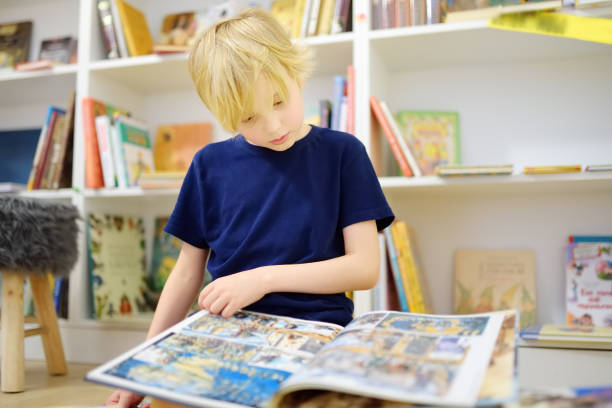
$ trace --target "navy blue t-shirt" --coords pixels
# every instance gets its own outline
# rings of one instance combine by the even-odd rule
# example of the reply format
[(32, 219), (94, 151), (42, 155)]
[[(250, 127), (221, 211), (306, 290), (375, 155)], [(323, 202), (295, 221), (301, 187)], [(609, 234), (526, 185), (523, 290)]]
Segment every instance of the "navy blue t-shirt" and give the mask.
[[(262, 266), (305, 263), (325, 260), (345, 255), (342, 228), (358, 222), (375, 219), (379, 231), (389, 225), (394, 216), (384, 196), (363, 144), (352, 135), (313, 126), (308, 134), (287, 150), (280, 152), (250, 144), (240, 135), (225, 141), (210, 144), (196, 153), (184, 181), (175, 207), (164, 230), (195, 247), (211, 249), (207, 265), (213, 279)], [(270, 293), (244, 309), (260, 312), (328, 322), (345, 325), (352, 319), (353, 303), (343, 294)]]

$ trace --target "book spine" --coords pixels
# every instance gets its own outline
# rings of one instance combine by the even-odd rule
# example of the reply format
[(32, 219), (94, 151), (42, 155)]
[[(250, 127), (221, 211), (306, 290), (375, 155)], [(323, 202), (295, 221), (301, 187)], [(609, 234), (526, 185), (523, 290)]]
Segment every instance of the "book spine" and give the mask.
[(403, 153), (415, 177), (419, 177), (422, 176), (422, 172), (410, 148), (404, 138), (399, 128), (395, 119), (391, 113), (385, 101), (380, 101), (380, 105), (383, 112), (390, 126), (391, 130), (394, 134)]
[(407, 274), (411, 296), (414, 300), (416, 311), (422, 313), (428, 313), (423, 294), (423, 286), (420, 280), (413, 248), (411, 244), (407, 226), (404, 221), (398, 221), (397, 227), (401, 244), (404, 249), (404, 253), (406, 258)]
[(64, 130), (59, 148), (58, 161), (52, 182), (52, 188), (57, 189), (63, 186), (62, 181), (68, 179), (69, 174), (71, 179), (72, 168), (71, 170), (72, 159), (70, 156), (72, 152), (72, 148), (74, 127), (74, 115), (76, 95), (75, 91), (72, 91), (70, 97), (68, 108), (66, 112), (66, 118)]
[(86, 188), (100, 188), (104, 187), (104, 182), (101, 165), (96, 132), (95, 123), (94, 104), (99, 103), (91, 98), (85, 97), (82, 101), (82, 115), (85, 151), (85, 184)]
[(128, 179), (126, 175), (127, 173), (124, 159), (122, 146), (118, 126), (117, 120), (111, 123), (110, 131), (110, 135), (112, 140), (111, 145), (113, 150), (115, 170), (115, 174), (117, 175), (117, 184), (120, 189), (126, 188), (128, 184), (127, 181)]
[(410, 311), (414, 313), (421, 313), (420, 307), (418, 305), (414, 296), (414, 290), (413, 283), (409, 277), (409, 266), (407, 260), (406, 248), (402, 240), (397, 223), (393, 223), (390, 228), (399, 268), (399, 272), (404, 292), (408, 305)]
[(326, 35), (330, 34), (333, 17), (335, 2), (335, 0), (322, 0), (320, 16), (317, 28), (317, 35)]
[(386, 119), (378, 100), (373, 94), (370, 98), (370, 104), (376, 118), (383, 130), (383, 132), (388, 140), (393, 153), (405, 177), (409, 177), (413, 176), (412, 171), (402, 152), (397, 139), (394, 135), (389, 124)]
[(120, 57), (125, 58), (130, 57), (127, 46), (120, 16), (119, 17), (118, 5), (117, 3), (122, 0), (110, 0), (110, 6), (112, 17), (113, 27), (114, 25), (118, 45)]
[(345, 81), (344, 77), (339, 75), (334, 77), (333, 95), (332, 104), (332, 112), (331, 129), (335, 130), (339, 130), (340, 122), (340, 110), (343, 94), (344, 96)]
[(406, 297), (406, 294), (400, 273), (400, 268), (398, 262), (397, 254), (395, 249), (393, 235), (392, 237), (391, 227), (387, 227), (384, 231), (387, 244), (387, 249), (391, 265), (391, 269), (396, 287), (397, 293), (398, 298), (400, 303), (401, 311), (406, 312), (410, 312), (408, 301)]
[(55, 172), (57, 169), (59, 158), (59, 151), (66, 125), (66, 116), (65, 113), (58, 116), (51, 136), (52, 136), (50, 151), (49, 153), (50, 157), (43, 173), (43, 178), (42, 182), (43, 188), (50, 189), (53, 187), (53, 180), (55, 176)]
[(47, 115), (38, 140), (36, 149), (31, 170), (28, 179), (27, 186), (27, 190), (33, 190), (37, 171), (40, 163), (40, 159), (46, 139), (47, 131), (53, 110), (53, 106), (48, 109)]
[(347, 126), (347, 133), (354, 134), (355, 130), (355, 121), (354, 117), (355, 107), (355, 71), (353, 65), (349, 65), (347, 68)]
[(112, 16), (110, 0), (97, 0), (97, 6), (100, 24), (106, 52), (107, 58), (112, 59), (119, 58), (120, 56), (117, 40), (113, 23), (113, 16)]
[(317, 25), (319, 18), (319, 13), (321, 4), (321, 0), (312, 0), (312, 4), (311, 9), (309, 15), (307, 32), (307, 36), (315, 36), (317, 29)]
[(293, 17), (293, 22), (291, 36), (292, 38), (296, 38), (300, 37), (302, 22), (307, 0), (299, 0), (295, 2)]
[(44, 170), (48, 159), (50, 147), (51, 146), (53, 129), (57, 120), (59, 113), (55, 108), (51, 115), (50, 123), (46, 130), (45, 140), (43, 148), (41, 153), (40, 162), (36, 172), (33, 189), (41, 189), (41, 182)]
[(100, 155), (103, 176), (105, 187), (110, 188), (115, 187), (115, 179), (113, 157), (112, 155), (110, 135), (110, 118), (106, 115), (102, 115), (95, 118), (95, 122), (97, 134), (97, 138)]

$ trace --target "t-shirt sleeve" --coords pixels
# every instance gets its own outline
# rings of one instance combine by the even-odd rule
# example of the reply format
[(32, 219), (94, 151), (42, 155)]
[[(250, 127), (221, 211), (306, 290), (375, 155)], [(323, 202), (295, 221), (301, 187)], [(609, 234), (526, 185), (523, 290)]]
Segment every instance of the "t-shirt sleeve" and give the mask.
[(387, 227), (394, 220), (394, 215), (385, 197), (365, 148), (361, 143), (356, 143), (356, 145), (343, 161), (341, 181), (341, 209), (340, 220), (342, 228), (361, 221), (376, 220), (378, 232)]
[(209, 246), (205, 238), (205, 224), (204, 220), (205, 208), (205, 198), (203, 170), (198, 163), (199, 153), (194, 158), (187, 172), (181, 188), (173, 211), (164, 229), (164, 231), (190, 244), (199, 248), (208, 248)]

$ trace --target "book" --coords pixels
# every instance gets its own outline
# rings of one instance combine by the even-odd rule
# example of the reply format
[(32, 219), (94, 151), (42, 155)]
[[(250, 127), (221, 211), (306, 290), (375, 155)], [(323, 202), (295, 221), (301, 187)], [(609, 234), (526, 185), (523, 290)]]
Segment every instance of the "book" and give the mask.
[(531, 346), (542, 347), (567, 348), (592, 349), (597, 349), (612, 350), (612, 327), (591, 327), (573, 326), (553, 324), (529, 324), (520, 331), (520, 338), (526, 343)]
[(18, 72), (22, 72), (39, 71), (54, 68), (58, 63), (54, 61), (50, 60), (42, 59), (44, 60), (39, 60), (22, 62), (15, 64), (14, 70)]
[(87, 215), (87, 222), (86, 229), (88, 245), (88, 262), (90, 278), (92, 317), (99, 320), (121, 320), (132, 319), (150, 312), (143, 295), (146, 291), (145, 246), (145, 239), (143, 221), (140, 217), (93, 212)]
[(115, 125), (118, 137), (118, 141), (120, 148), (120, 159), (122, 162), (122, 166), (125, 171), (124, 175), (128, 186), (137, 186), (142, 173), (147, 172), (151, 172), (155, 170), (153, 155), (148, 129), (144, 123), (137, 120), (120, 115), (115, 118)]
[(608, 242), (612, 243), (612, 235), (570, 235), (568, 238), (568, 243), (588, 242), (593, 243)]
[(52, 106), (49, 111), (50, 115), (45, 130), (45, 134), (40, 133), (44, 140), (41, 149), (38, 163), (36, 166), (32, 189), (43, 189), (48, 187), (43, 181), (45, 173), (48, 169), (52, 153), (51, 151), (55, 141), (59, 134), (58, 130), (62, 125), (62, 119), (65, 115), (65, 110)]
[(113, 188), (118, 186), (116, 170), (116, 166), (114, 162), (112, 139), (111, 133), (112, 121), (107, 115), (100, 115), (95, 118), (96, 133), (104, 183), (105, 188)]
[(612, 327), (612, 242), (575, 242), (567, 245), (566, 270), (566, 325)]
[(581, 172), (583, 166), (579, 165), (552, 165), (550, 166), (546, 165), (541, 166), (525, 166), (523, 170), (523, 174), (549, 174), (566, 173)]
[(187, 52), (193, 43), (197, 27), (197, 22), (194, 11), (189, 12), (175, 13), (164, 16), (157, 41), (153, 47), (154, 52), (158, 53), (163, 52)]
[(504, 405), (504, 408), (554, 408), (577, 407), (596, 407), (603, 408), (612, 406), (612, 387), (605, 386), (599, 387), (537, 387), (521, 388), (518, 400)]
[(384, 134), (388, 141), (394, 156), (401, 169), (404, 176), (408, 177), (412, 177), (413, 173), (408, 162), (405, 157), (399, 144), (398, 139), (392, 130), (391, 126), (387, 120), (380, 103), (377, 97), (371, 94), (370, 99), (370, 106), (372, 111)]
[[(132, 391), (164, 400), (194, 407), (294, 407), (303, 403), (328, 398), (329, 402), (315, 406), (332, 406), (332, 401), (349, 399), (355, 403), (341, 406), (383, 406), (385, 400), (415, 403), (449, 405), (466, 405), (511, 399), (516, 393), (516, 373), (515, 366), (516, 344), (515, 311), (508, 311), (466, 316), (423, 315), (381, 311), (359, 315), (345, 328), (327, 323), (242, 311), (227, 319), (202, 310), (126, 353), (87, 373), (86, 380)], [(499, 387), (492, 390), (491, 381)], [(489, 370), (495, 364), (496, 372)]]
[(19, 186), (27, 185), (29, 173), (33, 163), (33, 159), (41, 132), (41, 128), (35, 128), (31, 129), (12, 129), (0, 130), (0, 183), (6, 184), (4, 192), (10, 192), (6, 190), (10, 185)]
[(399, 302), (399, 310), (406, 312), (410, 312), (408, 296), (409, 292), (407, 288), (405, 287), (400, 268), (398, 259), (398, 255), (395, 244), (395, 239), (392, 233), (391, 227), (384, 228), (384, 232), (386, 240), (386, 245), (390, 268), (396, 292)]
[(64, 131), (58, 149), (57, 161), (53, 172), (53, 178), (50, 187), (54, 189), (72, 187), (72, 168), (73, 160), (72, 160), (74, 140), (74, 120), (76, 97), (76, 91), (71, 91), (68, 104), (66, 111)]
[(119, 49), (117, 34), (115, 30), (110, 0), (97, 0), (97, 7), (101, 32), (107, 58), (110, 59), (120, 58), (121, 56)]
[(30, 49), (33, 21), (22, 21), (20, 22), (0, 24), (0, 68), (14, 68), (16, 64), (30, 60)]
[(105, 187), (103, 175), (95, 122), (95, 118), (102, 115), (107, 115), (111, 118), (116, 114), (127, 115), (125, 111), (90, 97), (84, 97), (82, 100), (82, 116), (85, 151), (85, 188), (101, 188)]
[(535, 253), (531, 250), (510, 250), (460, 249), (455, 252), (454, 297), (454, 312), (460, 314), (485, 312), (513, 308), (520, 310), (520, 327), (522, 328), (531, 323), (535, 323), (536, 319)]
[(402, 136), (412, 152), (423, 175), (434, 175), (436, 167), (440, 165), (456, 165), (461, 164), (459, 125), (459, 115), (455, 112), (431, 111), (412, 111), (404, 110), (396, 114)]
[(384, 115), (388, 122), (390, 126), (391, 130), (395, 137), (407, 161), (414, 176), (418, 177), (422, 176), (422, 173), (411, 150), (410, 149), (402, 136), (398, 126), (397, 122), (387, 105), (385, 101), (380, 101), (380, 105)]
[(161, 292), (166, 281), (170, 273), (174, 267), (178, 258), (182, 244), (181, 240), (163, 231), (169, 217), (165, 216), (155, 217), (155, 222), (153, 238), (153, 244), (151, 264), (151, 268), (149, 276), (150, 288), (157, 292)]
[(158, 125), (153, 150), (154, 164), (156, 171), (165, 172), (178, 172), (187, 170), (196, 152), (212, 141), (212, 123), (206, 122)]
[(151, 54), (153, 51), (153, 40), (147, 22), (145, 15), (138, 9), (129, 4), (124, 0), (115, 0), (116, 6), (128, 51), (131, 57)]
[(584, 171), (589, 172), (611, 171), (612, 171), (612, 164), (596, 164), (594, 165), (586, 165), (584, 169)]
[(500, 4), (490, 7), (477, 8), (471, 10), (451, 11), (446, 14), (445, 22), (447, 23), (480, 19), (490, 19), (505, 14), (510, 14), (532, 12), (540, 10), (549, 10), (560, 9), (562, 6), (562, 0), (547, 0), (545, 1), (531, 1), (518, 3), (504, 4)]
[(40, 50), (38, 55), (38, 59), (43, 61), (45, 60), (63, 64), (76, 63), (77, 43), (77, 39), (71, 36), (48, 38), (41, 41)]
[(435, 174), (440, 177), (459, 176), (471, 176), (494, 175), (511, 175), (513, 172), (513, 164), (505, 164), (503, 165), (437, 165)]

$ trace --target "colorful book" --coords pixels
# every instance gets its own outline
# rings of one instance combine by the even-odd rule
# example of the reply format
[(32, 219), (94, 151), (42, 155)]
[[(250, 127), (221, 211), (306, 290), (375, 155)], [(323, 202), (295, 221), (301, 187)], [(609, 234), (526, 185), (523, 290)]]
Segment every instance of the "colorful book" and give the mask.
[(155, 169), (153, 157), (153, 152), (148, 131), (145, 124), (134, 119), (119, 115), (115, 119), (115, 125), (119, 141), (120, 151), (120, 159), (122, 162), (127, 186), (137, 186), (142, 173), (147, 172), (153, 172)]
[(582, 243), (586, 242), (595, 243), (604, 242), (608, 242), (612, 243), (612, 235), (570, 235), (568, 238), (568, 243)]
[(62, 136), (58, 150), (57, 162), (53, 171), (53, 176), (51, 188), (55, 189), (62, 188), (67, 188), (72, 186), (72, 173), (74, 137), (74, 120), (76, 97), (76, 92), (72, 91), (70, 94), (68, 106), (66, 113), (64, 132)]
[(107, 58), (111, 59), (120, 58), (120, 54), (117, 36), (115, 29), (111, 7), (111, 0), (97, 0), (97, 7), (101, 31), (105, 49)]
[(529, 324), (520, 331), (520, 338), (530, 345), (542, 347), (574, 348), (597, 349), (601, 349), (612, 350), (612, 327), (593, 327), (573, 326), (553, 324)]
[(88, 255), (91, 288), (92, 316), (99, 320), (123, 320), (145, 315), (150, 310), (143, 295), (146, 291), (146, 277), (145, 236), (142, 218), (124, 215), (113, 215), (93, 212), (87, 216)]
[(427, 111), (403, 111), (396, 113), (401, 133), (411, 151), (414, 155), (423, 175), (434, 175), (437, 165), (457, 165), (461, 163), (459, 124), (459, 115), (455, 112)]
[(407, 296), (407, 290), (404, 285), (398, 259), (398, 255), (395, 247), (393, 234), (390, 226), (385, 228), (384, 232), (386, 240), (386, 246), (388, 255), (390, 262), (391, 271), (397, 294), (399, 300), (400, 310), (404, 312), (409, 312), (409, 302)]
[(13, 68), (19, 63), (28, 61), (30, 58), (30, 48), (32, 33), (32, 21), (24, 21), (20, 22), (0, 24), (0, 68)]
[(571, 325), (585, 326), (612, 327), (612, 242), (575, 242), (567, 246), (566, 271), (566, 324)]
[(553, 165), (551, 166), (545, 165), (543, 166), (525, 166), (523, 172), (525, 174), (547, 174), (568, 173), (581, 172), (583, 166), (579, 165)]
[(155, 170), (161, 172), (183, 172), (187, 170), (196, 152), (212, 141), (212, 123), (208, 122), (200, 122), (196, 123), (172, 124), (158, 126), (153, 151)]
[(455, 252), (454, 300), (454, 312), (460, 314), (485, 312), (513, 308), (520, 310), (520, 328), (536, 321), (535, 253), (531, 250), (504, 250), (462, 249)]
[(380, 101), (380, 105), (382, 110), (394, 136), (398, 143), (407, 161), (414, 176), (418, 177), (422, 176), (422, 173), (411, 150), (410, 149), (402, 136), (396, 120), (387, 105), (385, 101)]
[(113, 0), (115, 1), (129, 54), (131, 57), (151, 54), (153, 51), (153, 40), (147, 22), (145, 15), (138, 9), (129, 4), (124, 0)]
[(594, 165), (586, 165), (584, 171), (589, 172), (601, 172), (612, 171), (612, 164), (596, 164)]
[(387, 406), (389, 401), (405, 403), (471, 406), (481, 404), (501, 403), (515, 398), (517, 386), (516, 367), (516, 311), (508, 311), (466, 316), (422, 315), (388, 311), (367, 313), (356, 317), (346, 328), (327, 323), (242, 311), (227, 319), (202, 310), (151, 339), (88, 373), (86, 380), (147, 395), (190, 407), (223, 407), (368, 406)]
[(376, 96), (372, 95), (370, 97), (370, 106), (373, 113), (390, 145), (393, 154), (402, 171), (403, 175), (407, 177), (412, 177), (413, 173), (408, 162), (403, 153), (398, 141), (398, 139), (394, 133), (387, 119), (381, 106), (380, 102)]
[(168, 221), (168, 217), (156, 217), (154, 229), (151, 268), (149, 279), (151, 289), (160, 293), (170, 273), (174, 267), (178, 258), (182, 244), (181, 240), (163, 231), (163, 229)]
[(32, 129), (14, 129), (0, 130), (0, 182), (5, 187), (0, 191), (5, 192), (9, 192), (13, 189), (21, 190), (25, 188), (27, 184), (29, 174), (33, 164), (33, 159), (41, 132), (41, 128), (34, 128)]

